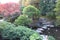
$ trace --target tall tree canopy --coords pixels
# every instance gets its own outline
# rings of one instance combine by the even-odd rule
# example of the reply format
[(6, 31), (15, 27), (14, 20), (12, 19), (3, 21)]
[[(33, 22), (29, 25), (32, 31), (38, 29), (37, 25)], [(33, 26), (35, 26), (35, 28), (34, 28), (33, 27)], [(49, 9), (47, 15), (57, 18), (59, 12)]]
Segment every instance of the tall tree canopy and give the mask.
[(44, 15), (48, 13), (54, 12), (53, 11), (53, 10), (55, 6), (55, 1), (57, 0), (40, 0), (40, 5), (39, 3), (40, 7), (41, 13)]

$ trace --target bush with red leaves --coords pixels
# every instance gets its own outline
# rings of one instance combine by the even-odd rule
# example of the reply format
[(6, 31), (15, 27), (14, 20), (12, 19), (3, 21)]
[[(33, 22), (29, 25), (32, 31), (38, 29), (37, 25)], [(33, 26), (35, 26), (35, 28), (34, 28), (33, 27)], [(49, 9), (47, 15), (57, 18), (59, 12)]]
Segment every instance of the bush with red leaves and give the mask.
[(10, 22), (11, 21), (13, 20), (14, 21), (20, 14), (20, 5), (18, 3), (14, 3), (10, 2), (11, 3), (0, 4), (0, 15), (4, 15), (2, 16), (7, 20), (8, 18)]
[(4, 16), (7, 16), (12, 15), (16, 12), (19, 12), (20, 14), (20, 5), (17, 3), (13, 3), (9, 2), (11, 3), (0, 4), (0, 14), (4, 14)]

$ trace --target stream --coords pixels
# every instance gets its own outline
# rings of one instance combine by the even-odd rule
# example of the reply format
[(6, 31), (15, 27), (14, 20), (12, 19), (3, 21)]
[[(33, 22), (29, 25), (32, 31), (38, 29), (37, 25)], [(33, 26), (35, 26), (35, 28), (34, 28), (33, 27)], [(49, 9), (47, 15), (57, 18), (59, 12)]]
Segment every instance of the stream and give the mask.
[(43, 32), (43, 31), (48, 30), (50, 30), (51, 27), (55, 27), (54, 26), (52, 21), (47, 21), (47, 19), (45, 18), (40, 18), (40, 20), (39, 20), (42, 24), (41, 23), (42, 26), (41, 27), (36, 29), (36, 33), (37, 31), (38, 33), (43, 35), (41, 35), (43, 38), (43, 40), (48, 40), (48, 35), (44, 35)]

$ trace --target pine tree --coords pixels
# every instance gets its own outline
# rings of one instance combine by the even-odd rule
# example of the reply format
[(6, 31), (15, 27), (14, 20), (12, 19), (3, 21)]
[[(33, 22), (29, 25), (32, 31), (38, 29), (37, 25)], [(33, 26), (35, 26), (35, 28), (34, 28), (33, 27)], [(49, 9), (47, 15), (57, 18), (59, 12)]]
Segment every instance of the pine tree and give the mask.
[(55, 8), (55, 1), (57, 0), (40, 0), (40, 5), (39, 3), (40, 7), (40, 10), (42, 15), (46, 15), (48, 13), (52, 13), (54, 8)]

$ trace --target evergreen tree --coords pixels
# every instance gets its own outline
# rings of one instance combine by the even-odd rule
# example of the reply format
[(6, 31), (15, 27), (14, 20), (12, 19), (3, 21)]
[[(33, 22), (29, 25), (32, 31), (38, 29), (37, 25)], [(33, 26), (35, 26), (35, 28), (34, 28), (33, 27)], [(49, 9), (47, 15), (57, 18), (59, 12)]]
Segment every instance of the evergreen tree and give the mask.
[(57, 0), (56, 7), (54, 10), (56, 11), (56, 15), (59, 16), (60, 14), (60, 0)]
[(42, 15), (46, 15), (48, 13), (52, 13), (54, 8), (55, 8), (55, 1), (57, 0), (40, 0), (40, 5), (39, 3), (40, 7), (40, 10)]

